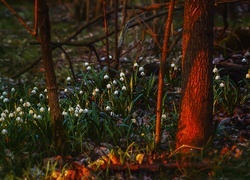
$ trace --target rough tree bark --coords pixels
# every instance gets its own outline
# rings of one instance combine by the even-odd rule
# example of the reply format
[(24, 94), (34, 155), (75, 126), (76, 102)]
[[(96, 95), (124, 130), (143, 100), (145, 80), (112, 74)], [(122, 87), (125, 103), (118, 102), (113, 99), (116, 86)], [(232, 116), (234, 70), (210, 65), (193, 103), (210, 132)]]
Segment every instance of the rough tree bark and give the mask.
[(61, 109), (59, 103), (57, 88), (56, 77), (54, 71), (54, 67), (52, 57), (51, 37), (50, 32), (50, 24), (48, 11), (48, 7), (45, 0), (39, 0), (38, 3), (39, 8), (38, 13), (38, 19), (40, 32), (41, 42), (41, 48), (43, 63), (45, 71), (46, 87), (48, 91), (48, 95), (50, 111), (52, 120), (52, 129), (53, 139), (55, 144), (55, 148), (61, 151), (63, 150), (64, 144), (66, 142), (65, 135), (63, 128), (63, 118)]
[(191, 146), (196, 147), (203, 147), (212, 135), (212, 110), (213, 106), (212, 73), (212, 60), (213, 38), (213, 10), (214, 0), (185, 0), (184, 9), (184, 17), (182, 57), (182, 95), (181, 108), (178, 125), (177, 140), (177, 148), (181, 148), (181, 152), (188, 153)]

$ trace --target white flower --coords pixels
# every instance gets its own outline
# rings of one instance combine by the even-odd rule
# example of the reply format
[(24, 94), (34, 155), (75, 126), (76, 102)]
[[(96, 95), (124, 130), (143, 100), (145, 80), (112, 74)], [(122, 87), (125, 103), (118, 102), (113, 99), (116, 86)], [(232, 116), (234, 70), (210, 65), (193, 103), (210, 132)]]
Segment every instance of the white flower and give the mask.
[(48, 107), (48, 111), (50, 111), (50, 107)]
[(89, 64), (90, 63), (86, 62), (85, 61), (84, 66), (89, 66)]
[(77, 111), (80, 113), (83, 113), (84, 110), (81, 108)]
[(29, 112), (29, 114), (32, 114), (30, 115), (34, 114), (34, 111), (30, 109)]
[(16, 121), (23, 123), (21, 122), (23, 122), (22, 118), (18, 117), (17, 116)]
[(125, 91), (126, 90), (126, 86), (123, 86), (122, 89), (123, 90)]
[(38, 102), (37, 107), (40, 107), (42, 105), (39, 103)]
[(115, 85), (117, 84), (117, 81), (115, 80), (114, 79), (112, 83)]
[(23, 102), (23, 107), (30, 107), (31, 106), (30, 102), (25, 102), (24, 104)]
[(40, 116), (39, 114), (36, 118), (36, 119), (41, 120), (42, 118), (41, 114)]
[(20, 111), (19, 114), (21, 116), (25, 113), (22, 111)]
[(219, 80), (220, 78), (220, 76), (218, 74), (215, 78), (215, 80)]
[(139, 66), (138, 63), (136, 63), (132, 66), (137, 67)]
[(87, 66), (87, 70), (91, 70), (91, 66)]
[(23, 101), (23, 99), (18, 100), (20, 101), (21, 104)]
[(110, 106), (106, 106), (105, 110), (106, 108), (106, 112), (107, 111), (111, 110), (111, 107)]
[(71, 77), (67, 77), (66, 81), (71, 81)]
[(3, 135), (7, 134), (9, 132), (5, 129), (3, 129), (2, 132)]
[(94, 91), (97, 93), (99, 92), (99, 89), (97, 88), (96, 87)]
[(107, 84), (108, 85), (106, 86), (109, 90), (111, 88), (111, 84)]
[(247, 62), (246, 58), (244, 57), (241, 62)]
[(109, 76), (106, 74), (104, 77), (104, 79), (109, 79)]
[(225, 85), (223, 82), (221, 83), (220, 83), (219, 87), (223, 88)]
[(9, 99), (8, 98), (4, 98), (3, 101), (5, 103), (9, 102)]
[(31, 94), (36, 94), (36, 90), (33, 89), (31, 92)]
[(131, 119), (132, 123), (136, 124), (136, 119)]
[(7, 94), (7, 92), (5, 91), (1, 94), (4, 96), (8, 95)]
[(16, 110), (16, 112), (19, 112), (23, 109), (21, 107), (17, 107)]
[(64, 92), (67, 93), (68, 91), (67, 87), (66, 89), (65, 87)]
[(246, 78), (249, 79), (250, 78), (250, 74), (248, 74), (250, 73), (246, 74)]
[(70, 112), (74, 111), (74, 108), (73, 107), (69, 107), (68, 111)]
[(124, 77), (125, 75), (124, 71), (123, 73), (122, 71), (120, 74), (120, 77)]
[(3, 111), (8, 114), (10, 112), (8, 111), (10, 110), (6, 109)]
[(88, 109), (86, 107), (83, 111), (84, 113), (88, 113)]
[(39, 111), (43, 113), (45, 110), (44, 106), (43, 108), (42, 106), (39, 110), (41, 110)]
[(79, 94), (83, 94), (83, 91), (81, 90), (80, 89)]
[(122, 77), (120, 77), (120, 81), (124, 81), (124, 78)]
[(47, 89), (44, 89), (45, 94), (47, 91)]
[(5, 121), (5, 118), (1, 117), (0, 118), (0, 122)]
[(14, 117), (14, 113), (10, 113), (9, 115), (9, 119), (10, 118)]
[(141, 76), (145, 76), (145, 72), (143, 70), (140, 74)]
[(162, 116), (162, 119), (166, 119), (167, 115), (166, 117), (166, 114), (162, 114), (161, 118)]
[(39, 96), (42, 100), (44, 97), (44, 95), (43, 94), (39, 94)]
[(115, 95), (118, 95), (119, 93), (118, 89), (117, 91), (116, 89), (114, 92)]
[(0, 99), (3, 99), (4, 97), (5, 96), (0, 96)]
[(171, 63), (171, 67), (173, 68), (176, 67), (175, 63)]
[(68, 114), (66, 111), (63, 111), (62, 114), (64, 116)]
[(11, 88), (11, 92), (15, 92), (15, 88)]
[(1, 113), (1, 117), (5, 118), (6, 117), (6, 113)]
[(38, 88), (36, 87), (34, 87), (33, 90), (38, 91)]
[(115, 116), (115, 113), (114, 112), (110, 112), (111, 117), (112, 116)]
[(139, 69), (140, 73), (142, 71), (144, 71), (144, 67), (140, 67)]
[(213, 69), (213, 73), (218, 73), (218, 69), (216, 67)]

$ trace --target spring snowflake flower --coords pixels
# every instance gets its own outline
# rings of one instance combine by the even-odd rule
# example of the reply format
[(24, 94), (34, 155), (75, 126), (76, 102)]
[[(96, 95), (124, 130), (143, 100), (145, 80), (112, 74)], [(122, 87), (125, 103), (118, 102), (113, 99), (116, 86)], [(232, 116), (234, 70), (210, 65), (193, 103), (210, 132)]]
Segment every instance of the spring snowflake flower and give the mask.
[(144, 71), (144, 67), (140, 67), (139, 69), (140, 73), (142, 71)]
[(104, 79), (109, 79), (109, 76), (106, 74), (104, 77)]
[(136, 68), (137, 67), (139, 67), (138, 63), (135, 63), (133, 66)]
[(65, 111), (63, 111), (62, 114), (64, 116), (66, 116), (68, 113)]
[(45, 108), (43, 107), (42, 107), (38, 110), (42, 113), (45, 112)]
[(91, 70), (91, 66), (87, 66), (87, 70)]
[(136, 119), (131, 119), (132, 123), (136, 124)]
[(124, 78), (122, 77), (120, 77), (120, 81), (124, 81)]
[(39, 94), (39, 96), (42, 100), (44, 97), (44, 95), (43, 94)]
[(6, 113), (1, 113), (1, 117), (5, 118), (6, 117)]
[(213, 73), (218, 73), (219, 70), (215, 67), (213, 70)]
[(21, 104), (23, 101), (22, 97), (19, 101)]
[(162, 119), (166, 119), (167, 115), (166, 117), (166, 114), (162, 114)]
[(47, 89), (44, 89), (44, 93), (47, 93)]
[(86, 62), (85, 61), (84, 66), (89, 66), (89, 64), (90, 63)]
[(29, 110), (29, 114), (31, 115), (35, 113), (34, 112), (33, 110)]
[(15, 92), (15, 88), (11, 88), (11, 92)]
[(5, 118), (1, 117), (0, 118), (0, 122), (5, 121)]
[(6, 91), (3, 91), (2, 95), (5, 96), (8, 94)]
[(111, 84), (107, 84), (108, 85), (106, 86), (109, 90), (111, 88)]
[(33, 90), (38, 91), (38, 88), (36, 87), (34, 87)]
[(23, 109), (21, 107), (17, 107), (16, 110), (16, 112), (19, 112)]
[(222, 82), (223, 83), (220, 83), (219, 87), (222, 88), (226, 85)]
[(71, 81), (71, 77), (67, 77), (66, 80), (67, 81)]
[(9, 113), (8, 117), (10, 118), (14, 117), (14, 113), (10, 112), (12, 113)]
[(218, 75), (216, 75), (215, 80), (220, 80), (220, 76)]
[(34, 88), (31, 92), (31, 94), (36, 94), (36, 90)]
[(5, 129), (3, 129), (2, 132), (3, 135), (7, 134), (9, 132)]
[(4, 98), (3, 101), (5, 103), (9, 102), (9, 99), (8, 98)]
[(25, 102), (24, 104), (23, 102), (23, 107), (30, 107), (31, 106), (30, 102)]
[(243, 63), (247, 62), (246, 58), (244, 57), (241, 62), (245, 62)]
[(86, 108), (82, 111), (85, 113), (88, 113), (89, 110)]
[(175, 63), (171, 63), (171, 67), (173, 68), (176, 67)]
[(125, 75), (124, 71), (123, 73), (122, 71), (120, 74), (120, 77), (124, 77)]
[(116, 89), (114, 92), (115, 95), (118, 95), (119, 93), (118, 89), (117, 91)]
[(65, 87), (64, 92), (67, 93), (68, 91), (67, 87), (66, 89)]
[(115, 113), (114, 112), (110, 112), (111, 117), (112, 116), (115, 116)]
[(3, 98), (4, 100), (4, 96), (0, 96), (1, 101)]
[(140, 74), (141, 76), (145, 76), (145, 72), (143, 70)]
[(123, 86), (122, 89), (123, 90), (125, 91), (126, 90), (126, 86)]
[(41, 115), (37, 115), (36, 119), (41, 120), (42, 118), (42, 116)]
[(80, 107), (79, 112), (80, 114), (84, 112), (85, 111), (81, 108)]
[(115, 85), (117, 84), (117, 81), (115, 80), (114, 79), (112, 83)]
[(74, 110), (74, 108), (73, 107), (69, 107), (68, 111), (71, 112), (75, 111)]
[(96, 88), (93, 90), (97, 93), (100, 91), (98, 90), (100, 89)]
[(246, 74), (246, 78), (249, 79), (250, 78), (250, 74), (248, 74), (250, 73)]
[(80, 89), (79, 94), (83, 94), (83, 91), (81, 90)]
[(39, 103), (38, 102), (37, 107), (40, 107), (42, 105)]
[(110, 106), (106, 106), (105, 110), (106, 108), (106, 112), (107, 111), (111, 110), (111, 107)]
[(18, 118), (17, 116), (16, 121), (22, 123), (23, 121), (23, 119), (19, 117)]

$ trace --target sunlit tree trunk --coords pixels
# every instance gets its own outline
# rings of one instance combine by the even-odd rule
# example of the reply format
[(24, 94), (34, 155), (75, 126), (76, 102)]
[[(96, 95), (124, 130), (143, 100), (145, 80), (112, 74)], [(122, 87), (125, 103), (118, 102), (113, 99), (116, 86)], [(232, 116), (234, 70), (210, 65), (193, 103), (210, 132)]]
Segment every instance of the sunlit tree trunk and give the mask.
[(62, 124), (63, 124), (63, 118), (61, 110), (59, 103), (57, 88), (56, 77), (54, 71), (54, 67), (52, 57), (51, 37), (50, 32), (50, 24), (48, 11), (48, 7), (45, 0), (39, 0), (38, 3), (39, 8), (38, 15), (38, 19), (40, 32), (41, 42), (41, 47), (43, 62), (44, 67), (45, 71), (46, 86), (48, 91), (48, 95), (50, 111), (52, 119), (52, 129), (53, 139), (55, 144), (55, 148), (62, 150), (63, 146), (66, 141)]
[(183, 147), (183, 145), (191, 146), (186, 148), (181, 148), (182, 153), (188, 153), (192, 146), (197, 147), (203, 147), (206, 142), (208, 141), (212, 134), (212, 105), (213, 101), (212, 80), (212, 60), (213, 38), (213, 10), (214, 0), (185, 0), (184, 11), (184, 20), (182, 50), (182, 95), (181, 108), (178, 125), (177, 142), (177, 148)]

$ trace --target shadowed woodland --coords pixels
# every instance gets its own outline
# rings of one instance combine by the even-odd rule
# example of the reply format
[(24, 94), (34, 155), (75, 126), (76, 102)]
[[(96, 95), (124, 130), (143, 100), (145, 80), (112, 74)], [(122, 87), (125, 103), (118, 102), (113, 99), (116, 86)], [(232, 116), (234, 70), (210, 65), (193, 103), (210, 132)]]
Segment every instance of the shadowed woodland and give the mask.
[(92, 0), (56, 0), (52, 1), (30, 0), (19, 2), (11, 0), (1, 0), (0, 13), (0, 36), (2, 40), (0, 50), (0, 178), (7, 179), (166, 179), (249, 178), (250, 108), (250, 69), (250, 33), (249, 26), (250, 2), (243, 0), (197, 1), (161, 0)]

